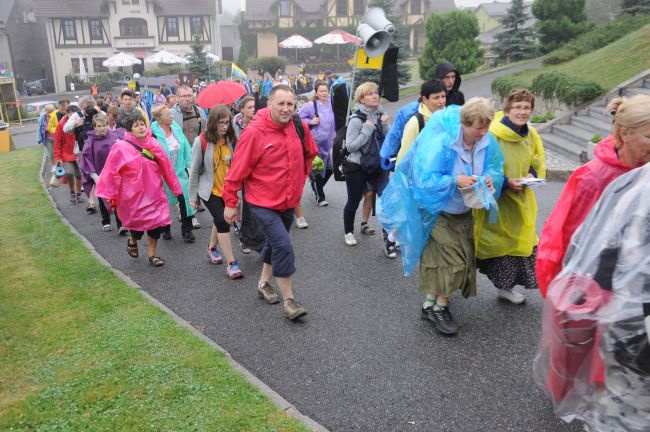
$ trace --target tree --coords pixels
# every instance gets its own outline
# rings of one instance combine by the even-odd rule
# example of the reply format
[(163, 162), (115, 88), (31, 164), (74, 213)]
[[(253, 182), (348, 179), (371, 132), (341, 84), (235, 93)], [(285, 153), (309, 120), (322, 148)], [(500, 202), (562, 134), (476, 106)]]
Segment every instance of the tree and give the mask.
[(209, 74), (209, 69), (207, 64), (206, 53), (204, 50), (204, 46), (201, 41), (200, 36), (194, 34), (193, 40), (191, 46), (192, 52), (188, 57), (191, 63), (188, 68), (190, 72), (195, 76), (193, 77), (200, 79), (200, 80), (207, 79)]
[(418, 60), (420, 77), (424, 80), (435, 78), (436, 65), (443, 61), (449, 61), (453, 63), (461, 74), (472, 72), (483, 63), (483, 53), (476, 38), (479, 33), (479, 27), (477, 19), (470, 11), (451, 11), (443, 14), (432, 14), (427, 20), (425, 28), (426, 40), (422, 54)]
[(587, 22), (606, 23), (611, 22), (620, 12), (622, 0), (586, 0)]
[(533, 14), (538, 20), (535, 27), (539, 35), (540, 45), (541, 52), (545, 54), (558, 48), (579, 35), (587, 31), (590, 27), (586, 21), (587, 17), (585, 9), (585, 0), (535, 0), (532, 7)]
[(243, 67), (246, 65), (249, 58), (248, 47), (247, 42), (243, 39), (242, 39), (240, 47), (240, 51), (239, 53), (237, 65)]
[[(394, 0), (371, 0), (367, 7), (378, 7), (384, 10), (386, 17), (395, 27), (395, 31), (392, 37), (392, 44), (399, 48), (398, 59), (398, 80), (401, 85), (407, 84), (411, 79), (411, 68), (405, 61), (410, 53), (408, 42), (408, 29), (399, 23), (399, 18), (393, 14)], [(369, 81), (379, 84), (381, 76), (381, 71), (374, 69), (360, 69), (356, 71), (355, 82), (355, 89), (358, 84)]]
[(270, 56), (268, 57), (251, 58), (247, 61), (246, 66), (247, 68), (256, 70), (261, 76), (265, 73), (269, 73), (272, 77), (276, 75), (276, 73), (279, 69), (284, 70), (286, 66), (287, 62), (287, 58), (281, 57)]
[(497, 41), (493, 50), (497, 56), (498, 63), (504, 63), (532, 58), (535, 54), (537, 49), (532, 28), (524, 28), (525, 24), (530, 18), (525, 8), (522, 0), (513, 0), (512, 4), (507, 13), (500, 21), (503, 26), (503, 31), (495, 36)]
[(623, 0), (621, 8), (621, 14), (635, 15), (644, 14), (650, 14), (650, 0)]

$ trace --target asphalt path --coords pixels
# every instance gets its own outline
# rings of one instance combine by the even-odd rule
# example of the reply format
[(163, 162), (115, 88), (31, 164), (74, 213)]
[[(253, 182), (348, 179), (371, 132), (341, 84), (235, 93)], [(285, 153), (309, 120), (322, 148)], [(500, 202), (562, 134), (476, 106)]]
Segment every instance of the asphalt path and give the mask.
[[(457, 338), (441, 337), (419, 314), (423, 297), (417, 290), (417, 276), (403, 278), (399, 259), (389, 260), (383, 255), (380, 236), (357, 236), (360, 245), (348, 248), (343, 241), (342, 214), (346, 199), (345, 184), (331, 181), (325, 188), (329, 207), (318, 208), (307, 186), (302, 201), (309, 229), (291, 231), (299, 271), (294, 276), (295, 296), (310, 312), (301, 322), (289, 322), (283, 317), (281, 305), (268, 305), (259, 300), (255, 289), (261, 269), (256, 255), (235, 254), (246, 277), (238, 281), (227, 280), (224, 265), (211, 265), (206, 254), (210, 220), (206, 211), (197, 215), (204, 228), (196, 231), (197, 241), (191, 245), (181, 242), (179, 223), (174, 222), (172, 241), (160, 241), (159, 254), (167, 261), (162, 269), (147, 265), (145, 241), (140, 244), (141, 258), (133, 259), (126, 254), (126, 239), (113, 232), (102, 232), (99, 215), (86, 215), (84, 204), (69, 205), (66, 186), (51, 190), (59, 209), (111, 264), (128, 275), (144, 289), (219, 344), (240, 363), (304, 413), (333, 431), (579, 431), (580, 425), (567, 425), (553, 415), (549, 401), (533, 381), (532, 365), (541, 331), (542, 300), (538, 292), (521, 290), (529, 301), (519, 307), (496, 299), (496, 290), (484, 276), (478, 275), (478, 297), (466, 300), (456, 294), (451, 298), (451, 309), (461, 329)], [(552, 208), (564, 184), (552, 182), (538, 192), (538, 230)], [(370, 224), (378, 228), (373, 217)]]

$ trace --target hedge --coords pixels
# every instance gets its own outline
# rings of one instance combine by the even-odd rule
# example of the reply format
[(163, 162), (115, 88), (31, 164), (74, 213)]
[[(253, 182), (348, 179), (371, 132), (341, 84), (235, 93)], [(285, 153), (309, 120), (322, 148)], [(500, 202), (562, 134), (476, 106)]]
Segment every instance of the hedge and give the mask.
[(541, 74), (534, 79), (530, 90), (535, 94), (545, 99), (556, 99), (568, 105), (578, 106), (591, 101), (604, 93), (604, 89), (598, 84), (592, 81), (570, 76), (559, 72), (551, 72)]
[(524, 82), (512, 75), (504, 75), (493, 80), (491, 87), (492, 93), (497, 94), (502, 98), (505, 98), (512, 89), (519, 88), (526, 88), (529, 86)]

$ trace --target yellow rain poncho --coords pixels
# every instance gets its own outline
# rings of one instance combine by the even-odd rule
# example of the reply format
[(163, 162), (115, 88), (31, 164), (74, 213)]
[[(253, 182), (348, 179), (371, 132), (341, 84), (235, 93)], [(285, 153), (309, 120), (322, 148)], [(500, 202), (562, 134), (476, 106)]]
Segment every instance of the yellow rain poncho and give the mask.
[[(527, 257), (531, 255), (534, 247), (538, 242), (536, 231), (536, 223), (537, 207), (534, 192), (527, 187), (522, 191), (505, 190), (497, 201), (498, 205), (498, 219), (496, 223), (488, 223), (488, 214), (484, 211), (474, 211), (475, 223), (476, 258), (485, 259), (506, 256), (516, 256)], [(539, 178), (546, 178), (546, 167), (542, 142), (536, 130), (529, 125), (529, 133), (523, 137), (501, 122), (504, 112), (497, 112), (489, 130), (495, 137), (499, 144), (505, 160), (503, 167), (504, 175), (509, 178), (522, 178), (527, 176), (531, 167), (535, 170)]]

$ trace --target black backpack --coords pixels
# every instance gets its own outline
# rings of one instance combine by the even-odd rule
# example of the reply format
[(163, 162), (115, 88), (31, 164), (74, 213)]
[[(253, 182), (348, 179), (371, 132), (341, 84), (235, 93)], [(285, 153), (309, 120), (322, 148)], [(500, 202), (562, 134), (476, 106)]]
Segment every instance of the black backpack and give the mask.
[[(345, 181), (345, 176), (343, 170), (343, 164), (347, 156), (350, 154), (345, 145), (347, 129), (347, 124), (345, 126), (339, 129), (336, 133), (333, 144), (331, 157), (334, 177), (336, 181)], [(360, 118), (363, 122), (367, 120), (367, 116), (359, 111), (354, 112), (349, 118)]]
[(360, 165), (362, 170), (368, 173), (374, 173), (381, 170), (381, 163), (380, 152), (385, 136), (381, 122), (378, 122), (375, 129), (372, 134), (368, 143), (361, 147), (360, 152), (361, 150)]

